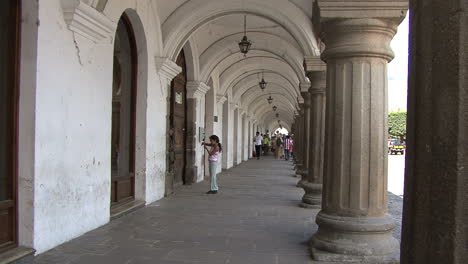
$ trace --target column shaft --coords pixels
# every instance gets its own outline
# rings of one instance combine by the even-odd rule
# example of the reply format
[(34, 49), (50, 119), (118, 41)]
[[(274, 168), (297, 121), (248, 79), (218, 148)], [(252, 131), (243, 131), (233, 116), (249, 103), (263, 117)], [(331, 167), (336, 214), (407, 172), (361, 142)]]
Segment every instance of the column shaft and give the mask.
[[(379, 263), (399, 263), (399, 243), (392, 235), (394, 222), (387, 212), (387, 64), (393, 57), (390, 44), (398, 25), (403, 19), (406, 12), (407, 3), (400, 1), (387, 1), (384, 9), (381, 2), (346, 1), (337, 8), (336, 1), (326, 0), (319, 0), (321, 35), (326, 47), (321, 57), (327, 63), (326, 128), (323, 199), (322, 210), (317, 216), (318, 232), (311, 238), (312, 255), (315, 260), (334, 262)], [(364, 4), (375, 9), (372, 14), (360, 11)]]
[(309, 171), (308, 176), (301, 186), (305, 189), (305, 193), (302, 199), (301, 207), (320, 209), (321, 205), (322, 195), (324, 147), (325, 123), (325, 103), (326, 71), (313, 71), (308, 73), (308, 76), (311, 81), (311, 87), (310, 91), (311, 97), (311, 103), (310, 110), (311, 114), (310, 119), (310, 131), (309, 136), (310, 140), (309, 159)]

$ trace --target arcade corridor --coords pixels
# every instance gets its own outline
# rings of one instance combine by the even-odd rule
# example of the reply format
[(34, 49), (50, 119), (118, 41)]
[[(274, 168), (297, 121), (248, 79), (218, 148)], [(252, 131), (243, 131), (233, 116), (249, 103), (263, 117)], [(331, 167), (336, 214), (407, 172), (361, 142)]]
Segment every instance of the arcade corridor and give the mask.
[[(180, 187), (175, 195), (165, 198), (133, 213), (113, 221), (72, 241), (36, 257), (35, 264), (81, 264), (140, 264), (153, 263), (176, 264), (189, 263), (212, 264), (280, 264), (299, 264), (312, 263), (306, 242), (316, 230), (314, 219), (318, 210), (305, 209), (298, 207), (299, 199), (303, 193), (303, 189), (295, 187), (298, 179), (293, 176), (292, 163), (273, 160), (271, 156), (261, 160), (251, 160), (222, 173), (220, 177), (221, 192), (216, 195), (204, 194), (209, 185), (208, 181), (193, 185)], [(391, 212), (395, 197), (389, 194)], [(395, 232), (395, 237), (400, 238), (400, 234)]]

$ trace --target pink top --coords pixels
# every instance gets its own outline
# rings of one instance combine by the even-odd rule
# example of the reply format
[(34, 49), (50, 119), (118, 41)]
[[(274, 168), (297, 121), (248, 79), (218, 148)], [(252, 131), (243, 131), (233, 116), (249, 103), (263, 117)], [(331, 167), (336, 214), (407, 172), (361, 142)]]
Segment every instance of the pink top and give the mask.
[[(209, 156), (209, 161), (212, 162), (218, 162), (219, 156), (219, 152), (220, 151), (216, 152), (212, 155)], [(213, 148), (212, 146), (211, 151), (213, 151), (214, 147)]]

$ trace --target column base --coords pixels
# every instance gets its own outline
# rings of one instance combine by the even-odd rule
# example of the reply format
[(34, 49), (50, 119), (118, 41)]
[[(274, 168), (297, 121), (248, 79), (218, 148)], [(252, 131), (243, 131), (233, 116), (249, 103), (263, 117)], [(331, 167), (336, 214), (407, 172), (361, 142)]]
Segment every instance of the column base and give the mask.
[(322, 184), (310, 183), (312, 182), (306, 181), (302, 181), (301, 186), (305, 192), (304, 196), (302, 198), (302, 202), (299, 207), (314, 209), (321, 209), (322, 195)]
[(296, 186), (300, 188), (302, 188), (302, 185), (306, 180), (308, 176), (308, 171), (307, 169), (303, 169), (301, 168), (296, 171), (296, 173), (297, 177), (301, 178), (298, 182)]
[(395, 264), (399, 263), (399, 243), (392, 235), (392, 231), (394, 227), (394, 220), (388, 215), (380, 218), (364, 217), (344, 217), (329, 215), (322, 211), (317, 216), (316, 221), (319, 227), (318, 232), (311, 237), (310, 245), (312, 257), (316, 261), (345, 263), (380, 264)]

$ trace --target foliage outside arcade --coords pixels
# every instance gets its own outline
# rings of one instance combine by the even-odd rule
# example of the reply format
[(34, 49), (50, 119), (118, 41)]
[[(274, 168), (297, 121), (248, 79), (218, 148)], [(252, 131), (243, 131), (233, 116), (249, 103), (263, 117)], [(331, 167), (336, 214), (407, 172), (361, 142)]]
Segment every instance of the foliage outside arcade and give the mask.
[(388, 122), (389, 138), (400, 138), (405, 139), (406, 137), (406, 130), (407, 112), (405, 111), (396, 111), (394, 112), (390, 112), (389, 115)]

